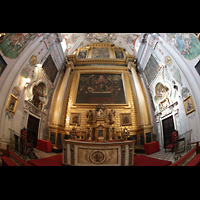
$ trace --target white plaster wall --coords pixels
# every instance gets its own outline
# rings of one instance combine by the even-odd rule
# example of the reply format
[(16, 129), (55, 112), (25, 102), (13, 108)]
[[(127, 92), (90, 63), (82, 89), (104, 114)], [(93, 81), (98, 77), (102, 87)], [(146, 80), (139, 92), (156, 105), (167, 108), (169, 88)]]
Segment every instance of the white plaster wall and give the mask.
[[(58, 72), (55, 82), (54, 80), (54, 85), (51, 85), (45, 76), (42, 77), (42, 81), (47, 85), (47, 88), (56, 87), (59, 81), (60, 75), (60, 71), (64, 68), (65, 64), (65, 58), (60, 43), (56, 41), (56, 36), (53, 34), (49, 34), (47, 38), (43, 38), (43, 36), (37, 37), (33, 40), (29, 42), (29, 43), (20, 55), (15, 59), (10, 59), (4, 56), (1, 51), (1, 54), (6, 62), (7, 66), (0, 78), (0, 94), (1, 98), (0, 103), (0, 138), (4, 138), (9, 139), (10, 135), (10, 128), (18, 133), (19, 133), (22, 128), (27, 126), (27, 117), (24, 111), (24, 104), (28, 97), (27, 88), (24, 88), (24, 83), (20, 82), (21, 74), (22, 69), (27, 66), (29, 67), (30, 71), (28, 78), (34, 81), (33, 73), (36, 69), (34, 66), (30, 67), (29, 61), (32, 55), (37, 55), (37, 62), (43, 63), (50, 53), (58, 70)], [(18, 86), (21, 92), (19, 97), (17, 106), (15, 114), (10, 114), (12, 113), (6, 111), (6, 105), (10, 94), (15, 86)], [(43, 138), (48, 126), (48, 113), (51, 107), (46, 111), (47, 115), (40, 116), (40, 133), (38, 134), (39, 138)], [(50, 45), (46, 47), (44, 43), (47, 39)]]
[[(169, 77), (162, 77), (162, 69), (155, 78), (150, 84), (149, 87), (153, 92), (153, 97), (155, 94), (155, 87), (158, 82), (160, 82), (165, 85), (170, 89), (170, 103), (178, 102), (178, 105), (173, 108), (173, 113), (175, 128), (179, 129), (179, 134), (182, 134), (191, 129), (192, 129), (192, 140), (199, 139), (200, 137), (200, 104), (198, 103), (200, 100), (200, 77), (196, 71), (194, 67), (199, 60), (200, 56), (192, 60), (188, 60), (184, 58), (176, 48), (175, 46), (169, 44), (166, 40), (159, 36), (157, 36), (158, 40), (149, 36), (145, 45), (143, 54), (140, 60), (138, 60), (140, 68), (140, 72), (142, 72), (146, 66), (151, 54), (153, 54), (157, 60), (160, 65), (165, 64), (165, 56), (171, 56), (172, 61), (170, 66), (166, 66), (164, 70), (165, 74), (168, 73)], [(196, 110), (196, 111), (186, 116), (182, 98), (181, 91), (183, 87), (187, 87), (189, 90), (193, 98)], [(162, 125), (158, 118), (154, 118), (157, 111), (155, 111), (151, 108), (150, 99), (150, 95), (147, 95), (148, 101), (150, 106), (150, 110), (152, 122), (153, 125), (158, 127), (153, 129), (154, 134), (158, 134), (159, 141), (161, 141), (162, 135)], [(177, 82), (173, 76), (173, 69), (178, 69), (181, 77), (181, 83)], [(144, 75), (141, 75), (145, 87), (146, 93), (148, 90), (148, 86)], [(177, 92), (173, 87), (172, 81), (175, 81), (175, 84), (179, 87)], [(156, 103), (155, 106), (159, 106)], [(176, 91), (176, 96), (174, 95)]]

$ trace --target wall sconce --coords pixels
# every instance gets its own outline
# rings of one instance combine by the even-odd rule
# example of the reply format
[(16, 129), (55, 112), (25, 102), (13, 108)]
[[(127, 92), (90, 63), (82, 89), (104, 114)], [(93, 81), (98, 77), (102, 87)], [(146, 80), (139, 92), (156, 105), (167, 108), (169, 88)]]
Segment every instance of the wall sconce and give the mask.
[(7, 33), (0, 33), (0, 42), (2, 42), (6, 34)]
[(4, 37), (5, 35), (5, 33), (0, 33), (0, 37)]
[(31, 80), (30, 78), (25, 78), (24, 81), (24, 88), (27, 88)]
[(38, 63), (37, 66), (38, 68), (42, 68), (42, 64)]

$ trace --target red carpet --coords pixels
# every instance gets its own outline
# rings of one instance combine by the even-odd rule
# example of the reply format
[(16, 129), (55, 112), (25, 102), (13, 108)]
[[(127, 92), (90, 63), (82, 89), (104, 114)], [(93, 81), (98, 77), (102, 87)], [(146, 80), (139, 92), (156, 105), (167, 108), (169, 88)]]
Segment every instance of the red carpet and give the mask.
[[(134, 166), (168, 166), (172, 164), (172, 162), (171, 161), (167, 161), (153, 158), (143, 155), (138, 155), (134, 156)], [(57, 155), (46, 158), (37, 159), (33, 160), (29, 160), (28, 163), (34, 166), (62, 166), (62, 154)]]
[(30, 160), (29, 159), (28, 163), (34, 166), (62, 166), (62, 154), (59, 154), (57, 155), (45, 158)]
[(171, 161), (167, 161), (154, 158), (149, 157), (144, 155), (137, 155), (135, 156), (134, 157), (134, 166), (168, 166), (172, 164), (172, 162)]

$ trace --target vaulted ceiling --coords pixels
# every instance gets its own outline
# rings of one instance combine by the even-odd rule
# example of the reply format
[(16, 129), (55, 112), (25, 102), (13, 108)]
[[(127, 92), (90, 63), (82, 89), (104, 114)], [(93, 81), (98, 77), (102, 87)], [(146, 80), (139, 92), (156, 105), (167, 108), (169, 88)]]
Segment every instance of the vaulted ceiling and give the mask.
[(140, 44), (138, 40), (140, 38), (141, 34), (142, 33), (61, 33), (62, 37), (63, 37), (62, 46), (65, 53), (65, 55), (69, 55), (78, 48), (95, 42), (107, 42), (112, 43), (117, 46), (124, 48), (132, 55), (136, 55), (137, 52)]

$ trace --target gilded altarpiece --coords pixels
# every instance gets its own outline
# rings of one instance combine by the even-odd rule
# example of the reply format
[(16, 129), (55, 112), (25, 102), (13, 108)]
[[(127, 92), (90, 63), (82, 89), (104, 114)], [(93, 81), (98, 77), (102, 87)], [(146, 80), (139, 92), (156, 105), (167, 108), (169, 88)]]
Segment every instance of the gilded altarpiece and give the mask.
[[(87, 74), (91, 73), (91, 75), (95, 73), (100, 73), (101, 71), (97, 69), (95, 70), (90, 69), (92, 70), (87, 69), (89, 70), (77, 70), (74, 74), (74, 75), (70, 91), (68, 103), (67, 107), (67, 111), (65, 129), (69, 130), (73, 127), (70, 125), (70, 121), (71, 113), (77, 112), (81, 113), (82, 118), (81, 116), (80, 128), (85, 130), (88, 126), (87, 121), (87, 116), (86, 118), (87, 112), (91, 109), (95, 114), (95, 108), (98, 103), (76, 103), (77, 93), (79, 84), (80, 74), (87, 73)], [(115, 122), (114, 127), (115, 125), (117, 130), (121, 130), (120, 115), (122, 113), (130, 113), (133, 115), (131, 116), (133, 127), (137, 127), (137, 124), (136, 107), (134, 106), (135, 102), (132, 92), (130, 82), (129, 75), (127, 71), (123, 71), (109, 70), (108, 69), (106, 65), (104, 72), (105, 74), (105, 71), (110, 74), (115, 74), (117, 73), (123, 76), (123, 80), (125, 97), (126, 101), (124, 104), (104, 104), (107, 106), (108, 110), (115, 109), (116, 114), (115, 115)], [(104, 102), (99, 102), (102, 103)]]
[[(140, 148), (140, 135), (144, 134), (144, 143), (146, 143), (146, 133), (148, 132), (152, 133), (152, 129), (144, 130), (144, 127), (139, 127), (139, 117), (140, 117), (136, 98), (137, 98), (133, 85), (132, 75), (128, 67), (128, 63), (133, 61), (134, 58), (127, 54), (124, 59), (102, 58), (92, 58), (84, 61), (76, 57), (79, 55), (68, 55), (68, 64), (73, 65), (68, 84), (68, 91), (66, 96), (64, 105), (59, 105), (63, 107), (62, 123), (58, 128), (52, 119), (56, 118), (55, 116), (51, 118), (51, 125), (49, 127), (49, 132), (51, 132), (53, 125), (56, 129), (56, 133), (61, 132), (61, 144), (70, 134), (73, 129), (77, 139), (80, 140), (93, 140), (98, 141), (97, 136), (102, 131), (103, 141), (112, 141), (118, 139), (123, 139), (123, 130), (127, 130), (133, 138), (137, 140), (137, 144)], [(114, 120), (110, 124), (109, 118), (109, 114), (104, 118), (98, 120), (95, 116), (95, 109), (100, 104), (105, 105), (108, 113), (115, 111)], [(129, 115), (129, 122), (127, 126), (121, 121), (121, 116), (125, 114)], [(77, 124), (72, 122), (72, 117), (74, 117), (74, 113), (78, 113), (80, 117)], [(88, 120), (88, 112), (92, 113), (93, 117)], [(114, 55), (114, 48), (110, 55)], [(83, 97), (85, 93), (87, 97)], [(80, 50), (76, 51), (80, 53)], [(52, 115), (56, 115), (53, 112)], [(102, 62), (102, 64), (98, 63)]]

